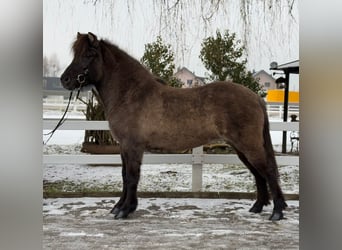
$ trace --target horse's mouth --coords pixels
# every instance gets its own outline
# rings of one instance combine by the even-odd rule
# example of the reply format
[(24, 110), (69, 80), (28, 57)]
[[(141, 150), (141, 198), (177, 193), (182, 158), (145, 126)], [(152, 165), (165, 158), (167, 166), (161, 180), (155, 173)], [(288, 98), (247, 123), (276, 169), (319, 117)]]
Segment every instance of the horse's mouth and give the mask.
[(78, 88), (76, 86), (66, 85), (62, 84), (63, 88), (67, 90), (72, 91)]

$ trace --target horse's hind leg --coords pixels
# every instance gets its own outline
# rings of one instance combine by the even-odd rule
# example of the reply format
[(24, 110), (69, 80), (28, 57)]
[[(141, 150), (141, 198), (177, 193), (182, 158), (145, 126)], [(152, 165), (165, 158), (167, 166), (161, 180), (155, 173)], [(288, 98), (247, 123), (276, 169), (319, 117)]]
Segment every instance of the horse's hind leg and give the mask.
[(126, 173), (126, 169), (127, 163), (126, 165), (126, 160), (123, 154), (121, 152), (122, 168), (122, 172), (123, 188), (122, 193), (120, 199), (115, 205), (111, 211), (110, 213), (115, 214), (113, 215), (118, 215), (118, 214), (120, 211), (120, 209), (124, 202), (126, 198), (127, 194), (127, 182)]
[(272, 194), (274, 205), (273, 212), (269, 219), (272, 220), (278, 220), (283, 219), (283, 212), (282, 212), (287, 206), (281, 189), (279, 185), (278, 178), (278, 171), (273, 169), (273, 167), (266, 173), (267, 177), (268, 184), (269, 186)]
[(252, 173), (254, 175), (256, 183), (257, 191), (257, 199), (256, 201), (249, 211), (255, 213), (260, 213), (262, 210), (264, 205), (266, 205), (270, 204), (269, 200), (269, 196), (266, 179), (251, 165), (243, 153), (237, 150), (236, 149), (237, 154), (240, 159), (247, 167)]
[[(253, 157), (247, 158), (250, 163), (267, 182), (272, 195), (273, 200), (274, 204), (273, 212), (269, 219), (272, 220), (278, 220), (283, 219), (283, 211), (287, 206), (281, 189), (279, 184), (278, 177), (278, 172), (274, 156), (266, 156), (269, 157), (267, 160), (263, 157), (257, 157), (253, 159)], [(254, 155), (261, 155), (256, 151)]]

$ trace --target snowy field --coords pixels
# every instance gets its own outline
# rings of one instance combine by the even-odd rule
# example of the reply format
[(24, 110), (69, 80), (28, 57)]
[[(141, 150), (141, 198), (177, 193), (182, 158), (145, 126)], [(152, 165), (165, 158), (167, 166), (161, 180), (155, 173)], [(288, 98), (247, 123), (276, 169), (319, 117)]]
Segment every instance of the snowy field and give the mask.
[[(91, 190), (120, 192), (122, 189), (121, 167), (79, 165), (67, 164), (59, 165), (44, 165), (44, 184), (61, 191), (87, 191)], [(142, 165), (141, 172), (141, 178), (139, 184), (139, 191), (150, 192), (157, 191), (161, 192), (166, 191), (191, 191), (191, 175), (192, 169), (191, 165), (179, 164), (169, 164), (147, 165)], [(255, 192), (254, 179), (247, 168), (242, 165), (212, 164), (205, 164), (203, 167), (203, 185), (202, 191), (213, 192)], [(299, 190), (299, 170), (298, 166), (279, 166), (281, 185), (285, 193), (291, 193), (298, 194)]]

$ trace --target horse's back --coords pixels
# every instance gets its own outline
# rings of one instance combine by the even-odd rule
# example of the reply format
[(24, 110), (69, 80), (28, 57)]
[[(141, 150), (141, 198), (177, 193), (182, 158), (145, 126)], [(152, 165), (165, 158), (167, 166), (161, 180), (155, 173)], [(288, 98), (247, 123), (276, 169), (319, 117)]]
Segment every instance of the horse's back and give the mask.
[(146, 135), (145, 140), (150, 142), (152, 147), (157, 147), (171, 149), (185, 149), (201, 145), (217, 139), (225, 139), (229, 141), (233, 140), (243, 133), (243, 129), (251, 131), (263, 125), (263, 117), (259, 97), (247, 88), (231, 82), (216, 82), (204, 86), (190, 89), (178, 89), (165, 86), (156, 89), (155, 93), (151, 93), (150, 99), (146, 101), (145, 107), (141, 112), (139, 126), (141, 129), (141, 134)]

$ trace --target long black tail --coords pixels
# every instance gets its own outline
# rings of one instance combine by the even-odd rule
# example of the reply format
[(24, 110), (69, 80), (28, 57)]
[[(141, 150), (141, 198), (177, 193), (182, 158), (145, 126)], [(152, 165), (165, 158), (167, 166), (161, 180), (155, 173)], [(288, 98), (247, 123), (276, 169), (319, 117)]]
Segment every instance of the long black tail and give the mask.
[(267, 161), (268, 166), (275, 169), (278, 178), (279, 176), (278, 169), (274, 153), (271, 137), (270, 135), (269, 122), (268, 116), (265, 103), (260, 97), (261, 101), (261, 105), (263, 109), (264, 117), (263, 138), (264, 136), (264, 147), (266, 155)]

